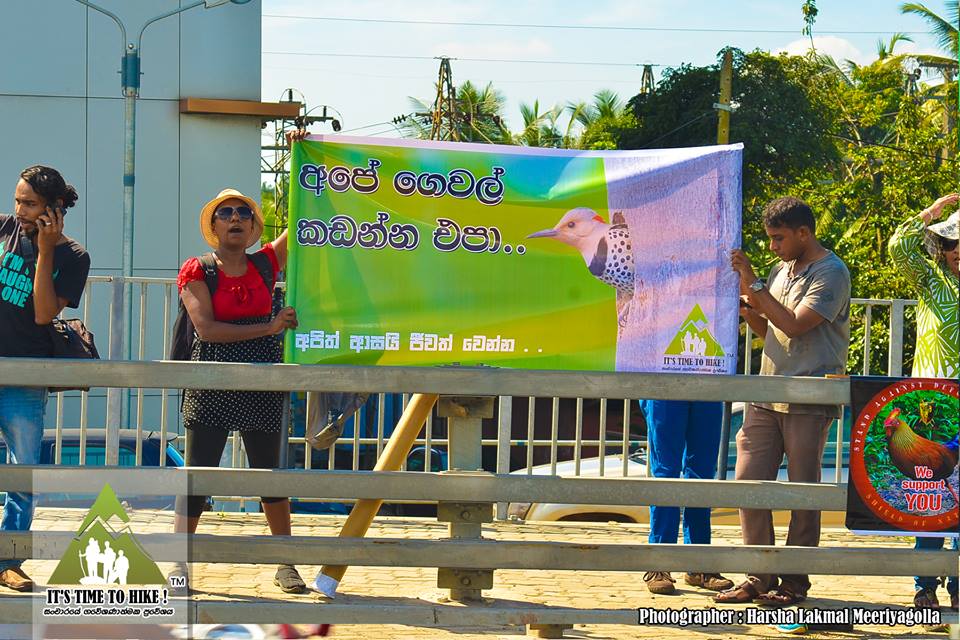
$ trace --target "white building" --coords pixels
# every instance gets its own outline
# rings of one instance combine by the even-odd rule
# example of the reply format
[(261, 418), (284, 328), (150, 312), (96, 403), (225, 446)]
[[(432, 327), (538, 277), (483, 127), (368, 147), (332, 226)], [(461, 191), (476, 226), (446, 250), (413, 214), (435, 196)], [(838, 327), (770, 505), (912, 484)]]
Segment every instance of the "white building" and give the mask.
[[(141, 84), (136, 114), (136, 167), (133, 266), (135, 277), (174, 277), (183, 260), (207, 250), (198, 232), (198, 213), (203, 204), (228, 185), (259, 199), (261, 119), (253, 116), (181, 114), (181, 99), (196, 98), (260, 101), (261, 80), (261, 2), (254, 0), (247, 3), (193, 8), (150, 24), (143, 33), (141, 51)], [(55, 166), (78, 191), (81, 198), (66, 216), (66, 233), (89, 249), (93, 276), (119, 275), (122, 265), (124, 110), (120, 71), (123, 46), (120, 29), (111, 18), (74, 0), (4, 0), (0, 6), (0, 119), (3, 123), (0, 186), (0, 211), (12, 213), (14, 189), (20, 170), (35, 163)], [(128, 42), (136, 42), (140, 27), (150, 18), (194, 4), (196, 0), (91, 0), (117, 16), (126, 25)], [(107, 357), (110, 284), (94, 282), (89, 291), (89, 319), (103, 357)], [(163, 358), (162, 297), (159, 286), (149, 288), (147, 358)], [(103, 390), (91, 394), (90, 427), (103, 426)], [(71, 393), (62, 422), (67, 426), (77, 426), (78, 397)], [(133, 287), (134, 334), (138, 329), (139, 287)], [(155, 417), (160, 403), (154, 391), (146, 413)], [(134, 338), (134, 358), (139, 349)]]

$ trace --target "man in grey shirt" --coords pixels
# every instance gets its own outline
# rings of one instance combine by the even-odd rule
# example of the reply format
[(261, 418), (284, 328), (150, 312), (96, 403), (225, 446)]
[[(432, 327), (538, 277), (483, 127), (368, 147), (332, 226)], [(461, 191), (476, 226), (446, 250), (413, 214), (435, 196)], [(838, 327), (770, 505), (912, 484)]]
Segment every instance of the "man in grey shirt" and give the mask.
[[(742, 250), (733, 250), (730, 263), (740, 276), (743, 299), (741, 314), (755, 333), (764, 338), (761, 375), (814, 376), (845, 373), (849, 338), (850, 276), (844, 262), (817, 241), (815, 219), (809, 206), (798, 198), (786, 197), (771, 201), (764, 210), (764, 224), (772, 252), (781, 259), (772, 269), (766, 284), (759, 278)], [(838, 414), (837, 407), (791, 403), (755, 403), (747, 406), (743, 425), (737, 436), (736, 479), (775, 480), (784, 454), (787, 458), (788, 479), (792, 482), (819, 482), (822, 457), (830, 424)], [(753, 602), (774, 606), (786, 606), (805, 600), (810, 584), (808, 575), (751, 574), (743, 584), (715, 596), (716, 602)], [(743, 544), (752, 545), (775, 545), (771, 510), (740, 509)], [(792, 511), (786, 545), (818, 547), (820, 534), (820, 511)]]

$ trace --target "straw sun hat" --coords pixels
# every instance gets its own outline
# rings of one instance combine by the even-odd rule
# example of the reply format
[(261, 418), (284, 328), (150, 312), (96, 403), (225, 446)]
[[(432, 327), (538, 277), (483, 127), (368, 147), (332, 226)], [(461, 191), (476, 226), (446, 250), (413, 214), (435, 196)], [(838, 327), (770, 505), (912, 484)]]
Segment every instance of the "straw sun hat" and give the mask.
[(252, 232), (248, 242), (248, 247), (259, 241), (264, 229), (264, 219), (259, 206), (253, 199), (232, 188), (228, 188), (221, 191), (216, 197), (205, 204), (200, 213), (199, 222), (202, 238), (214, 249), (219, 248), (219, 240), (213, 230), (213, 216), (218, 207), (225, 201), (231, 199), (239, 199), (252, 209), (254, 215)]

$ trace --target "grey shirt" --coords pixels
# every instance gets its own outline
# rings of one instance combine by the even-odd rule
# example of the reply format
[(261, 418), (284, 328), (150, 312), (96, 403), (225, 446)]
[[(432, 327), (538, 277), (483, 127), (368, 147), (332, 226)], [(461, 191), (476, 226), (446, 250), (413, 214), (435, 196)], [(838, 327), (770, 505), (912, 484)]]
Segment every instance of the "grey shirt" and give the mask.
[[(802, 271), (790, 277), (792, 263), (781, 262), (772, 268), (767, 283), (772, 296), (790, 310), (795, 310), (803, 304), (823, 317), (824, 321), (802, 335), (791, 338), (769, 321), (765, 338), (760, 375), (823, 376), (827, 374), (841, 374), (845, 373), (850, 337), (849, 320), (851, 283), (847, 267), (832, 251), (825, 256), (806, 266)], [(758, 403), (763, 407), (783, 413), (819, 414), (836, 417), (839, 413), (836, 407), (817, 405), (777, 403)]]

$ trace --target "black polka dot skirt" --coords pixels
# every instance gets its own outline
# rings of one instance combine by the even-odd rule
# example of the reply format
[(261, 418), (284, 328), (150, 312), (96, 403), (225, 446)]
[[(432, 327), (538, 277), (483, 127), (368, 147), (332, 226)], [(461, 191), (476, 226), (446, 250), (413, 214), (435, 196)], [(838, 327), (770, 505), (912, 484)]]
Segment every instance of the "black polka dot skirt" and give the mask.
[[(185, 429), (197, 429), (210, 427), (234, 431), (257, 431), (278, 432), (281, 427), (283, 392), (274, 392), (188, 389), (184, 394), (182, 409)], [(201, 361), (255, 363), (277, 363), (282, 361), (282, 343), (279, 336), (266, 336), (249, 340), (226, 343), (207, 342), (195, 337), (191, 361)], [(230, 324), (253, 324), (269, 322), (271, 316), (262, 316), (234, 321)]]

